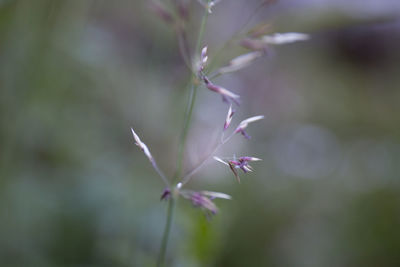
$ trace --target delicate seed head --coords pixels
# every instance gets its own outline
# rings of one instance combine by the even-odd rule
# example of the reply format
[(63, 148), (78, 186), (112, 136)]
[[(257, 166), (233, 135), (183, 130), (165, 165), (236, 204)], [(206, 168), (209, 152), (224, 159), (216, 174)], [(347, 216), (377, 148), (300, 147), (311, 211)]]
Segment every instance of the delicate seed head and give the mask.
[(233, 72), (239, 70), (248, 66), (256, 59), (262, 56), (264, 53), (260, 51), (255, 51), (253, 52), (247, 53), (239, 56), (231, 60), (229, 64), (227, 66), (220, 68), (218, 72), (222, 74), (227, 73)]
[(206, 87), (210, 90), (219, 94), (226, 100), (232, 100), (237, 103), (237, 99), (241, 98), (240, 97), (239, 95), (235, 94), (228, 90), (220, 86), (213, 84), (208, 78), (204, 76), (203, 79), (204, 82)]
[(201, 191), (200, 193), (206, 196), (213, 198), (218, 198), (230, 200), (233, 198), (231, 196), (224, 193), (208, 191)]
[(202, 191), (196, 192), (198, 191), (185, 190), (181, 190), (179, 191), (180, 195), (186, 199), (190, 200), (195, 207), (199, 207), (206, 211), (206, 212), (210, 212), (212, 214), (216, 214), (218, 210), (217, 206), (214, 204), (212, 200), (216, 198), (225, 199), (229, 200), (232, 199), (231, 196), (223, 193), (210, 191)]
[(206, 45), (201, 51), (200, 58), (197, 69), (199, 73), (198, 73), (200, 77), (202, 76), (202, 72), (204, 69), (208, 59), (207, 50), (208, 52), (208, 48)]
[(293, 33), (277, 33), (273, 35), (266, 35), (262, 37), (262, 41), (263, 41), (268, 44), (278, 45), (291, 43), (299, 41), (304, 41), (309, 39), (310, 38), (308, 34), (291, 32)]
[(139, 137), (131, 127), (131, 131), (135, 140), (135, 144), (141, 149), (149, 160), (150, 160), (153, 164), (154, 160), (146, 144), (141, 141)]
[(251, 167), (252, 166), (246, 165), (244, 165), (240, 167), (243, 171), (244, 173), (251, 172), (253, 171)]
[(171, 192), (169, 188), (165, 188), (162, 194), (160, 199), (163, 200), (168, 200), (171, 195)]
[(217, 206), (213, 203), (211, 199), (204, 195), (200, 192), (193, 192), (189, 194), (189, 197), (192, 203), (195, 207), (199, 207), (204, 209), (207, 211), (211, 212), (212, 214), (216, 214), (218, 210)]
[(260, 116), (249, 117), (251, 118), (246, 119), (241, 122), (236, 130), (236, 132), (239, 132), (245, 129), (246, 127), (247, 129), (248, 124), (259, 120), (264, 119), (264, 116), (262, 115), (258, 115)]
[(201, 52), (201, 57), (202, 59), (206, 57), (207, 56), (207, 52), (208, 48), (206, 45), (205, 48), (204, 46)]
[(247, 157), (241, 157), (240, 156), (239, 161), (261, 161), (262, 159), (254, 157), (250, 157), (246, 156)]
[(217, 85), (218, 91), (218, 93), (229, 98), (237, 99), (241, 97), (240, 96), (222, 87), (218, 86)]
[(230, 125), (232, 118), (234, 114), (234, 111), (232, 109), (232, 105), (230, 105), (226, 119), (224, 125), (224, 130), (228, 129), (228, 128)]

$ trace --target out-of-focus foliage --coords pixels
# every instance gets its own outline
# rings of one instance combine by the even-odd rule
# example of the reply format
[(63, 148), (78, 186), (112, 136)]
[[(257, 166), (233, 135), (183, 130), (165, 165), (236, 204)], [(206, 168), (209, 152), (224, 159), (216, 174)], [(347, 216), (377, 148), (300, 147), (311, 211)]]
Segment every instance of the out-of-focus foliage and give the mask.
[[(186, 85), (188, 73), (180, 56), (174, 31), (155, 16), (148, 7), (147, 1), (129, 0), (1, 0), (0, 9), (0, 266), (154, 266), (165, 219), (166, 206), (159, 199), (163, 185), (146, 159), (134, 145), (129, 128), (133, 125), (169, 177), (174, 173), (177, 142), (187, 95)], [(242, 96), (242, 104), (232, 123), (253, 114), (265, 114), (267, 119), (248, 130), (254, 138), (248, 143), (237, 137), (231, 147), (219, 152), (221, 157), (237, 153), (264, 158), (255, 167), (255, 172), (242, 177), (242, 184), (237, 184), (228, 170), (211, 162), (188, 187), (227, 192), (234, 200), (217, 202), (221, 212), (210, 221), (188, 203), (180, 200), (168, 254), (168, 264), (176, 266), (400, 266), (400, 120), (399, 59), (400, 33), (399, 8), (395, 1), (375, 1), (375, 5), (366, 5), (361, 1), (332, 1), (324, 8), (323, 1), (290, 1), (281, 0), (258, 11), (245, 29), (265, 21), (271, 24), (271, 33), (293, 31), (311, 33), (310, 41), (270, 49), (266, 57), (240, 72), (219, 77), (219, 83)], [(201, 87), (188, 142), (186, 169), (194, 165), (209, 151), (223, 123), (227, 109), (216, 95)], [(246, 21), (260, 1), (220, 1), (210, 17), (205, 38), (211, 57)], [(187, 26), (190, 43), (194, 43), (201, 8), (196, 1), (190, 1), (191, 23)], [(218, 58), (221, 66), (245, 50), (232, 41)]]

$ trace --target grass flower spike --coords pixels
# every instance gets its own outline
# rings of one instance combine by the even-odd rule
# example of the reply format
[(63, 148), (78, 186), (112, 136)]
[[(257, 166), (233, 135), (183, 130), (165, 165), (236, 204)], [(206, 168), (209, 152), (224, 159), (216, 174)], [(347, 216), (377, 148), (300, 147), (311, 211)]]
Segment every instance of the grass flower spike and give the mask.
[(237, 100), (241, 97), (239, 95), (235, 94), (228, 90), (220, 86), (213, 84), (208, 78), (204, 76), (203, 79), (205, 85), (208, 89), (221, 95), (224, 102), (228, 102), (229, 103), (233, 102), (239, 105), (239, 101)]
[(165, 188), (160, 198), (160, 200), (168, 200), (170, 198), (171, 194), (171, 190), (169, 188)]
[(235, 133), (239, 133), (240, 132), (246, 139), (250, 139), (251, 138), (245, 131), (245, 130), (248, 126), (248, 124), (259, 120), (264, 119), (264, 116), (262, 115), (257, 116), (251, 117), (247, 119), (242, 121), (239, 125), (235, 131)]
[(218, 72), (219, 74), (223, 74), (237, 71), (248, 66), (252, 63), (258, 58), (259, 58), (264, 55), (264, 52), (259, 51), (255, 51), (253, 52), (247, 53), (239, 56), (231, 60), (228, 65), (219, 69)]
[(245, 173), (253, 171), (252, 167), (249, 164), (249, 162), (254, 161), (261, 161), (261, 159), (253, 157), (241, 157), (237, 160), (239, 161), (233, 160), (229, 162), (234, 165), (237, 168), (239, 168)]
[(145, 155), (149, 160), (149, 161), (153, 163), (154, 159), (151, 154), (150, 151), (145, 143), (142, 142), (139, 137), (131, 127), (131, 131), (135, 141), (135, 144), (143, 151)]
[(202, 209), (206, 212), (207, 215), (214, 215), (218, 212), (218, 208), (217, 207), (213, 201), (214, 199), (218, 198), (230, 200), (231, 196), (228, 195), (223, 193), (218, 192), (206, 191), (200, 191), (182, 190), (180, 193), (184, 198), (189, 200), (192, 202), (193, 206), (198, 207)]
[[(240, 184), (239, 172), (247, 173), (253, 171), (250, 163), (262, 160), (258, 158), (249, 156), (235, 157), (224, 159), (215, 156), (218, 150), (232, 139), (237, 133), (241, 133), (245, 138), (250, 139), (246, 131), (248, 124), (264, 119), (262, 115), (250, 117), (240, 122), (237, 127), (230, 131), (230, 135), (226, 134), (232, 122), (235, 111), (232, 106), (234, 102), (238, 107), (240, 96), (214, 82), (215, 78), (223, 74), (235, 72), (248, 66), (265, 55), (270, 45), (278, 45), (307, 40), (310, 36), (300, 33), (278, 33), (271, 35), (266, 35), (270, 28), (268, 24), (264, 24), (249, 33), (240, 41), (240, 45), (253, 51), (236, 56), (225, 66), (215, 66), (216, 60), (223, 49), (219, 50), (212, 62), (209, 63), (208, 46), (203, 45), (203, 38), (207, 23), (207, 19), (213, 8), (221, 0), (196, 0), (205, 8), (200, 10), (204, 15), (199, 25), (197, 37), (194, 48), (190, 47), (191, 42), (187, 41), (187, 36), (193, 36), (188, 32), (188, 28), (192, 29), (188, 8), (188, 1), (173, 1), (159, 2), (155, 0), (151, 7), (158, 17), (171, 26), (176, 32), (179, 50), (184, 63), (190, 72), (189, 87), (189, 94), (179, 142), (175, 174), (168, 179), (159, 168), (147, 145), (143, 142), (131, 127), (131, 131), (136, 145), (141, 149), (165, 184), (160, 198), (168, 203), (167, 217), (157, 263), (157, 266), (164, 266), (172, 222), (177, 199), (182, 198), (190, 201), (193, 206), (202, 209), (208, 217), (217, 213), (219, 209), (213, 201), (217, 199), (231, 200), (231, 196), (221, 192), (190, 190), (186, 188), (191, 180), (200, 169), (204, 167), (208, 160), (212, 158), (228, 167)], [(184, 163), (185, 147), (196, 100), (197, 90), (201, 85), (209, 90), (220, 95), (223, 101), (230, 104), (223, 126), (220, 132), (220, 138), (215, 146), (208, 155), (190, 170), (185, 173)], [(223, 48), (228, 47), (229, 40)], [(263, 5), (270, 1), (263, 1)]]
[(261, 159), (254, 157), (250, 157), (246, 156), (244, 157), (240, 157), (237, 161), (235, 158), (231, 160), (225, 161), (218, 157), (214, 156), (213, 158), (217, 161), (229, 167), (232, 172), (239, 183), (240, 183), (240, 178), (238, 174), (237, 169), (240, 169), (245, 173), (253, 171), (252, 167), (249, 164), (249, 162), (256, 161), (261, 161)]
[(224, 131), (228, 129), (231, 123), (233, 115), (234, 115), (234, 112), (232, 108), (232, 105), (230, 105), (226, 119), (224, 125)]
[(145, 143), (142, 142), (139, 137), (131, 127), (131, 131), (135, 141), (135, 143), (144, 153), (151, 163), (153, 167), (166, 185), (169, 187), (169, 182), (168, 180), (161, 170), (159, 169), (155, 160), (151, 154), (150, 151)]
[(310, 38), (308, 34), (291, 32), (293, 33), (276, 33), (273, 35), (266, 35), (262, 37), (262, 41), (263, 41), (268, 44), (278, 45), (291, 43), (299, 41), (304, 41), (309, 39)]
[(288, 32), (290, 33), (276, 33), (271, 35), (255, 36), (250, 36), (245, 38), (240, 41), (241, 46), (254, 51), (259, 52), (266, 53), (270, 45), (281, 45), (288, 44), (300, 41), (305, 41), (311, 38), (309, 35), (304, 33)]
[(197, 65), (198, 65), (197, 68), (198, 75), (199, 77), (203, 77), (203, 72), (205, 67), (208, 60), (208, 54), (207, 56), (208, 51), (208, 47), (206, 45), (202, 50), (201, 52), (200, 59)]

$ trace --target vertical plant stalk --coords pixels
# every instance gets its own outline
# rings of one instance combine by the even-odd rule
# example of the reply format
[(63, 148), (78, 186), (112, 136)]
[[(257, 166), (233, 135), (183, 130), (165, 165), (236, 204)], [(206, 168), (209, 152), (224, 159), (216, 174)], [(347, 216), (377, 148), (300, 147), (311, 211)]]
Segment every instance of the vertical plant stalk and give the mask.
[[(191, 121), (194, 107), (196, 100), (197, 90), (198, 86), (196, 83), (197, 76), (192, 72), (191, 79), (190, 78), (191, 87), (185, 114), (184, 124), (182, 129), (178, 152), (177, 164), (177, 168), (175, 176), (173, 182), (181, 177), (183, 166), (183, 158), (187, 136)], [(167, 218), (163, 235), (162, 241), (158, 258), (157, 262), (157, 266), (160, 267), (164, 265), (166, 253), (168, 245), (169, 235), (171, 230), (172, 222), (173, 217), (176, 203), (176, 199), (175, 189), (171, 187), (171, 195), (168, 201), (168, 205)], [(201, 41), (202, 41), (208, 17), (208, 13), (209, 12), (205, 11), (202, 20), (198, 36), (194, 53), (197, 54), (200, 50)]]
[[(176, 173), (174, 177), (174, 180), (179, 178), (181, 176), (183, 167), (183, 157), (188, 131), (190, 127), (191, 120), (197, 94), (197, 90), (198, 86), (196, 83), (197, 78), (193, 72), (192, 73), (190, 81), (191, 85), (190, 93), (186, 109), (184, 123), (181, 134), (178, 152), (177, 164), (177, 168)], [(203, 17), (199, 31), (195, 49), (195, 55), (200, 51), (200, 47), (203, 37), (208, 17), (208, 12), (206, 11)]]
[(172, 219), (174, 212), (175, 205), (175, 201), (174, 197), (171, 196), (169, 199), (167, 215), (167, 219), (161, 245), (159, 256), (157, 262), (157, 267), (160, 267), (164, 265), (165, 257), (168, 244), (169, 235), (171, 228), (172, 223)]

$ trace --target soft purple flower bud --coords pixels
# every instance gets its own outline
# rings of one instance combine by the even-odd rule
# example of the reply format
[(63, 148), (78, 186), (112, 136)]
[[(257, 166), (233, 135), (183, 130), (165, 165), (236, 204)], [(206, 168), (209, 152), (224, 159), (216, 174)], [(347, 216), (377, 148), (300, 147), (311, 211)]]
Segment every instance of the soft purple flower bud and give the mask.
[(293, 33), (276, 33), (273, 35), (266, 35), (262, 37), (262, 41), (268, 44), (278, 45), (296, 42), (299, 41), (304, 41), (309, 39), (310, 38), (308, 34), (291, 32)]
[(224, 130), (228, 129), (228, 128), (230, 125), (232, 118), (234, 114), (234, 111), (232, 109), (232, 105), (230, 105), (226, 119), (224, 125)]
[(238, 104), (238, 100), (240, 97), (239, 95), (235, 94), (224, 88), (220, 86), (218, 86), (212, 83), (208, 78), (204, 76), (203, 79), (203, 80), (205, 84), (208, 89), (219, 94), (226, 100), (230, 100)]
[(225, 165), (229, 166), (235, 177), (240, 184), (240, 179), (238, 174), (236, 170), (238, 168), (242, 170), (245, 173), (253, 171), (251, 166), (248, 163), (252, 161), (260, 161), (261, 159), (255, 157), (251, 157), (245, 156), (247, 157), (241, 157), (237, 160), (230, 160), (227, 162), (226, 162), (218, 157), (214, 157), (214, 159), (224, 164)]
[(186, 199), (190, 200), (195, 207), (199, 207), (206, 211), (206, 212), (210, 212), (212, 214), (216, 214), (218, 210), (217, 206), (214, 204), (212, 200), (217, 198), (230, 200), (231, 196), (228, 195), (223, 193), (218, 192), (206, 191), (202, 191), (198, 192), (189, 190), (180, 190), (179, 193)]
[(161, 196), (160, 200), (168, 200), (170, 198), (171, 194), (171, 192), (169, 188), (165, 188)]
[(194, 192), (193, 194), (192, 192), (191, 199), (192, 203), (194, 206), (203, 208), (207, 211), (209, 211), (213, 214), (216, 214), (218, 210), (218, 209), (214, 203), (207, 197), (203, 195), (199, 192)]
[(232, 164), (237, 166), (240, 165), (240, 162), (235, 160), (230, 160), (229, 162)]
[(244, 130), (246, 127), (247, 129), (248, 124), (259, 120), (264, 119), (264, 116), (260, 115), (261, 116), (257, 116), (251, 117), (247, 119), (242, 121), (236, 129), (235, 132), (238, 133), (240, 132), (245, 138), (250, 139), (250, 137)]
[(262, 159), (254, 157), (250, 157), (246, 156), (245, 157), (241, 157), (240, 156), (239, 161), (248, 161), (246, 162), (253, 161), (261, 161)]
[(251, 161), (260, 161), (261, 159), (253, 157), (240, 157), (238, 161), (239, 162), (235, 162), (235, 165), (239, 168), (245, 173), (253, 171), (251, 166), (248, 163)]
[(251, 136), (246, 133), (247, 132), (242, 129), (238, 129), (237, 128), (236, 133), (240, 133), (239, 132), (247, 139), (251, 139)]

